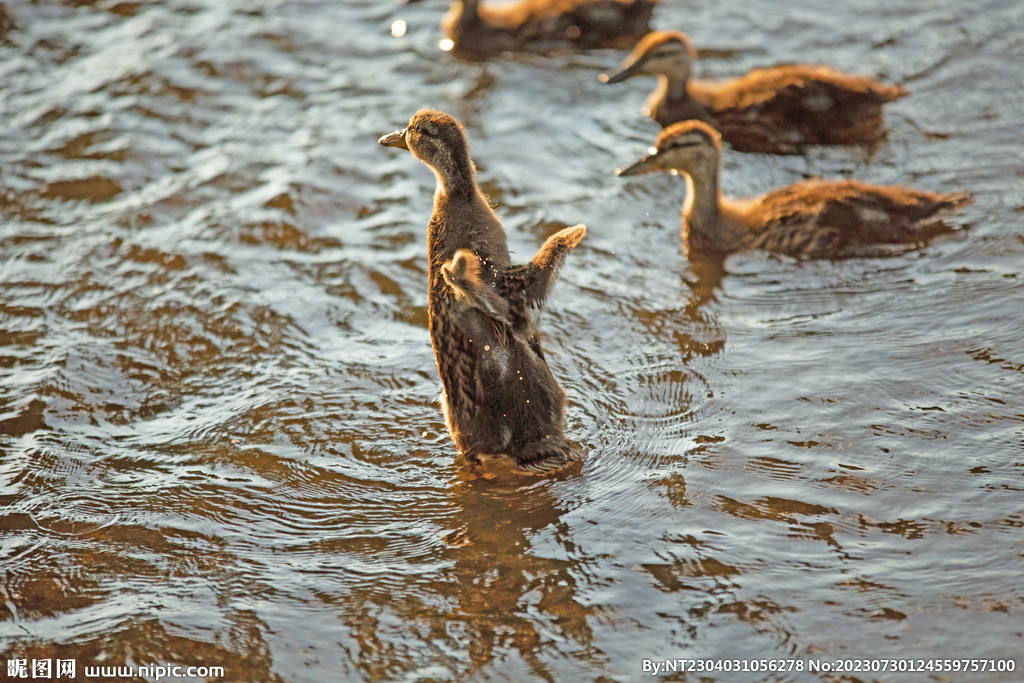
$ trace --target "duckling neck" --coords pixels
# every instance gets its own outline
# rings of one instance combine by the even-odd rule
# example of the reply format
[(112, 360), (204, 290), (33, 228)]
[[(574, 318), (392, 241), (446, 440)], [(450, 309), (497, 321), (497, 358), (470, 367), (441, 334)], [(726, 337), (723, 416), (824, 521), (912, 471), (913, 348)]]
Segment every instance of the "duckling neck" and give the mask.
[(487, 264), (503, 269), (509, 265), (509, 256), (506, 234), (499, 220), (475, 181), (475, 174), (470, 164), (455, 172), (445, 173), (433, 168), (438, 181), (435, 194), (433, 211), (428, 231), (428, 256), (432, 271), (436, 271), (440, 265), (452, 257), (457, 250), (466, 248), (470, 249)]
[(703, 251), (727, 251), (732, 236), (725, 234), (727, 227), (722, 220), (720, 191), (718, 185), (717, 173), (709, 172), (693, 175), (683, 172), (687, 185), (687, 195), (683, 208), (684, 236), (691, 247)]
[(452, 6), (456, 17), (455, 23), (462, 28), (466, 28), (481, 21), (478, 11), (478, 0), (461, 0)]
[(461, 201), (471, 200), (475, 197), (479, 198), (481, 194), (476, 182), (475, 173), (471, 162), (467, 159), (465, 164), (457, 164), (447, 165), (443, 168), (431, 167), (437, 180), (437, 187), (436, 191), (438, 198), (442, 195), (450, 200)]
[(658, 83), (657, 90), (662, 100), (668, 103), (676, 103), (688, 100), (687, 84), (688, 78), (687, 74), (663, 74), (658, 74)]

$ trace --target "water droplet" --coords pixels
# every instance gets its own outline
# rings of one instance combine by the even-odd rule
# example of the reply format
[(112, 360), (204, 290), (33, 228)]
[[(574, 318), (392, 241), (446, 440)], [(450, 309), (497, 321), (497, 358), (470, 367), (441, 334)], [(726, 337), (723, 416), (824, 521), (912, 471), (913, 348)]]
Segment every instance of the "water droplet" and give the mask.
[(391, 32), (392, 36), (396, 37), (400, 37), (404, 36), (407, 31), (407, 23), (403, 20), (395, 20), (391, 26)]
[(445, 38), (439, 42), (439, 48), (443, 51), (447, 52), (452, 50), (454, 47), (454, 42), (450, 39)]

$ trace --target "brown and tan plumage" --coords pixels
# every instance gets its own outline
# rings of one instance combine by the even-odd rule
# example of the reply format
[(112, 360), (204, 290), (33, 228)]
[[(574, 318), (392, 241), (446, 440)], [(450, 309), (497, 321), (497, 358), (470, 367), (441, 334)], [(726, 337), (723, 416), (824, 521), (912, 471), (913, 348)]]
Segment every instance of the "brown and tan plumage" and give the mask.
[(838, 258), (879, 253), (879, 245), (916, 246), (950, 229), (939, 220), (942, 214), (971, 202), (967, 192), (943, 194), (910, 189), (899, 186), (877, 186), (853, 180), (834, 181), (806, 180), (750, 200), (736, 201), (722, 197), (719, 188), (721, 157), (720, 135), (709, 125), (698, 120), (674, 124), (662, 131), (649, 155), (619, 174), (632, 175), (659, 170), (680, 172), (687, 178), (688, 192), (682, 215), (684, 249), (721, 255), (748, 249), (760, 249), (801, 258)]
[(702, 120), (715, 126), (737, 151), (785, 154), (800, 153), (805, 146), (814, 144), (841, 145), (875, 143), (885, 136), (881, 105), (907, 94), (900, 86), (886, 85), (872, 78), (845, 74), (826, 66), (814, 65), (791, 65), (755, 70), (741, 77), (722, 81), (703, 81), (690, 79), (696, 52), (686, 35), (675, 31), (654, 31), (639, 42), (616, 75), (602, 77), (607, 83), (617, 83), (637, 75), (657, 75), (660, 82), (648, 100), (644, 111), (664, 127), (683, 120)]
[(488, 3), (480, 5), (478, 0), (454, 0), (441, 22), (442, 31), (455, 51), (472, 54), (483, 54), (513, 51), (543, 52), (560, 48), (626, 47), (649, 31), (649, 23), (654, 6), (659, 0), (521, 0), (515, 3)]
[(10, 15), (4, 3), (0, 1), (0, 41), (5, 40), (8, 33), (17, 28), (13, 19)]
[(413, 116), (407, 128), (380, 138), (381, 145), (407, 149), (434, 172), (438, 183), (427, 233), (428, 255), (428, 310), (430, 335), (443, 388), (442, 401), (446, 424), (458, 449), (472, 462), (489, 455), (508, 455), (523, 469), (539, 473), (563, 468), (576, 458), (562, 431), (566, 396), (548, 368), (529, 309), (540, 307), (550, 292), (567, 255), (587, 233), (583, 224), (561, 230), (550, 237), (528, 265), (511, 265), (504, 228), (478, 187), (465, 133), (457, 120), (444, 113), (424, 108)]

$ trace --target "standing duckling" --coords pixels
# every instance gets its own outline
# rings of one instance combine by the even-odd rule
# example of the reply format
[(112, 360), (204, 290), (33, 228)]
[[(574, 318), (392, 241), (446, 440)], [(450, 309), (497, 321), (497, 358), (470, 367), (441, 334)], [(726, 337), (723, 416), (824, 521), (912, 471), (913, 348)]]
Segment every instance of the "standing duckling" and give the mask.
[(561, 230), (549, 238), (528, 265), (511, 266), (505, 231), (477, 184), (466, 136), (460, 123), (448, 114), (423, 108), (412, 117), (406, 129), (381, 137), (381, 145), (406, 149), (433, 170), (438, 182), (427, 236), (429, 267), (429, 330), (442, 385), (442, 405), (447, 427), (458, 449), (474, 463), (482, 455), (508, 455), (522, 468), (539, 474), (564, 467), (574, 460), (573, 450), (562, 434), (566, 395), (549, 370), (528, 307), (540, 308), (552, 288), (561, 264), (587, 232), (583, 224)]
[(692, 66), (698, 56), (687, 36), (677, 31), (654, 31), (638, 43), (619, 72), (611, 76), (601, 75), (601, 81), (617, 83), (637, 75), (658, 75), (659, 83), (646, 102), (645, 113), (664, 127), (684, 120), (701, 120), (713, 125), (737, 151), (788, 154), (800, 153), (805, 146), (814, 144), (835, 145), (868, 144), (880, 141), (885, 136), (881, 106), (906, 94), (902, 87), (886, 85), (870, 77), (849, 75), (821, 65), (790, 65), (754, 70), (742, 77), (718, 82), (690, 80)]
[(760, 249), (801, 258), (837, 258), (878, 253), (877, 244), (920, 244), (949, 229), (939, 221), (941, 214), (971, 202), (969, 192), (943, 194), (907, 189), (901, 186), (876, 186), (852, 180), (836, 181), (806, 180), (747, 201), (732, 201), (721, 196), (719, 185), (721, 158), (720, 136), (711, 126), (698, 120), (674, 124), (662, 131), (648, 156), (618, 174), (633, 175), (659, 170), (684, 173), (688, 191), (682, 214), (684, 250), (722, 255), (746, 249)]
[(523, 0), (510, 4), (487, 4), (480, 6), (478, 0), (454, 0), (441, 22), (441, 29), (450, 43), (445, 48), (472, 54), (482, 54), (519, 51), (542, 52), (558, 48), (589, 48), (618, 46), (622, 40), (628, 40), (626, 47), (649, 31), (649, 23), (655, 4), (661, 0)]

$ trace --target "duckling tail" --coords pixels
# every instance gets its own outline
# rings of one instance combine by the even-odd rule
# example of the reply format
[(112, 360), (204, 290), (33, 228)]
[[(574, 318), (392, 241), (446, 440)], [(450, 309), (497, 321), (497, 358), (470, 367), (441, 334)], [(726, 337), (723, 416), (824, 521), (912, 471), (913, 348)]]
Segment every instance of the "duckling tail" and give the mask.
[(577, 462), (582, 460), (582, 451), (578, 448), (574, 448), (561, 434), (549, 434), (526, 445), (519, 451), (511, 455), (521, 469), (536, 474), (549, 474), (566, 468)]
[(960, 191), (947, 194), (942, 197), (948, 205), (950, 209), (958, 209), (973, 203), (974, 198), (971, 192), (967, 191)]
[(952, 213), (973, 202), (973, 195), (966, 191), (942, 194), (938, 193), (920, 193), (918, 201), (922, 206), (920, 210), (924, 215), (917, 219), (913, 226), (913, 235), (916, 239), (926, 241), (945, 233), (953, 232), (956, 228), (946, 223), (945, 219)]

